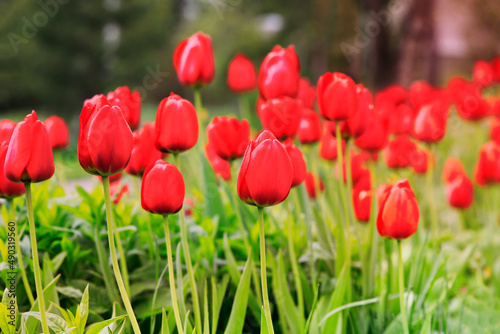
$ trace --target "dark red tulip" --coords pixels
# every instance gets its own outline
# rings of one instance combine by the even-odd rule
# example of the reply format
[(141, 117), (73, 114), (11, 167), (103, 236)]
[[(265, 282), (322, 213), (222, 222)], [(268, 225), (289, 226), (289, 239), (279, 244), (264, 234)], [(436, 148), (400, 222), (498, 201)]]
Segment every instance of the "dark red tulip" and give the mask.
[(390, 133), (395, 134), (411, 134), (413, 129), (415, 116), (415, 112), (411, 107), (404, 103), (403, 103), (392, 109), (392, 113), (389, 120), (389, 129)]
[(200, 86), (209, 84), (213, 80), (215, 73), (214, 57), (212, 43), (210, 36), (198, 32), (187, 39), (181, 41), (176, 48), (173, 57), (173, 63), (180, 83), (186, 86)]
[(163, 152), (174, 153), (179, 153), (190, 149), (195, 146), (198, 140), (198, 134), (199, 128), (198, 121), (198, 117), (195, 109), (191, 102), (171, 92), (169, 97), (165, 98), (161, 101), (157, 110), (155, 123), (156, 139), (156, 145), (157, 149)]
[(493, 83), (494, 79), (494, 70), (492, 64), (484, 60), (479, 60), (474, 63), (472, 74), (474, 82), (483, 87), (489, 86)]
[(23, 195), (25, 192), (25, 188), (23, 184), (11, 181), (5, 176), (3, 165), (4, 167), (6, 159), (9, 143), (5, 141), (0, 143), (0, 198), (11, 198)]
[(418, 227), (419, 217), (419, 209), (417, 200), (407, 180), (403, 180), (398, 182), (388, 191), (384, 194), (385, 200), (383, 200), (379, 209), (377, 219), (377, 228), (380, 236), (395, 239), (404, 239), (409, 237), (415, 233)]
[(297, 132), (301, 118), (301, 114), (303, 107), (294, 99), (287, 96), (282, 96), (284, 97), (269, 99), (262, 105), (259, 114), (264, 129), (269, 131), (275, 135), (279, 140), (283, 140), (287, 138), (293, 138)]
[(320, 114), (327, 120), (338, 122), (347, 120), (358, 108), (358, 95), (356, 91), (356, 85), (350, 77), (342, 73), (337, 72), (333, 73), (329, 72), (319, 78), (317, 85), (317, 96)]
[(141, 189), (141, 202), (143, 209), (149, 212), (164, 215), (172, 214), (178, 212), (182, 207), (185, 194), (185, 187), (183, 177), (175, 165), (169, 163), (162, 160), (157, 160), (154, 164), (150, 165), (145, 171), (143, 177)]
[(0, 144), (5, 141), (9, 142), (11, 138), (13, 132), (17, 124), (13, 121), (8, 119), (3, 119), (1, 120), (0, 121)]
[(415, 173), (418, 174), (426, 174), (429, 168), (430, 163), (431, 164), (433, 165), (433, 158), (431, 154), (427, 149), (423, 148), (418, 148), (417, 150), (413, 151), (410, 155), (410, 165)]
[(417, 151), (417, 147), (415, 143), (411, 141), (410, 137), (406, 134), (401, 134), (397, 136), (397, 137), (390, 141), (388, 146), (384, 154), (387, 166), (390, 168), (403, 168), (410, 167), (412, 154)]
[(446, 130), (448, 114), (448, 106), (440, 101), (433, 101), (432, 103), (422, 106), (415, 118), (413, 130), (413, 137), (418, 140), (423, 142), (432, 143), (440, 141), (444, 136)]
[(309, 79), (305, 78), (301, 78), (299, 81), (299, 88), (298, 92), (297, 99), (302, 105), (304, 107), (310, 109), (314, 109), (315, 105), (316, 93), (316, 88), (310, 83)]
[(466, 120), (474, 121), (482, 119), (488, 116), (492, 113), (492, 107), (483, 99), (480, 86), (472, 82), (469, 82), (461, 78), (456, 77), (451, 80), (448, 86), (449, 91), (457, 112), (459, 116)]
[(210, 143), (213, 147), (216, 153), (224, 160), (233, 160), (243, 156), (250, 140), (250, 126), (248, 121), (244, 119), (240, 123), (237, 119), (229, 117), (215, 117), (211, 123), (207, 126), (207, 135)]
[(311, 109), (306, 108), (302, 108), (300, 121), (299, 126), (297, 133), (300, 143), (305, 145), (317, 143), (321, 138), (322, 128), (321, 119), (318, 113)]
[(51, 178), (54, 173), (54, 161), (49, 137), (46, 129), (43, 123), (39, 121), (36, 112), (32, 110), (32, 113), (27, 115), (24, 120), (18, 123), (12, 134), (5, 160), (4, 169), (5, 175), (10, 181), (27, 183), (32, 182), (40, 182)]
[(449, 183), (453, 181), (457, 176), (462, 175), (466, 175), (466, 172), (464, 167), (460, 160), (454, 157), (448, 157), (443, 167), (442, 174), (442, 178), (445, 183)]
[(358, 100), (357, 107), (350, 117), (346, 120), (344, 125), (346, 129), (344, 130), (350, 138), (358, 138), (364, 133), (368, 126), (373, 109), (373, 104), (372, 95), (370, 91), (362, 84), (357, 84), (356, 89)]
[(126, 172), (131, 175), (142, 176), (146, 168), (151, 164), (155, 163), (157, 160), (162, 158), (162, 153), (155, 147), (155, 126), (151, 123), (146, 123), (141, 129), (133, 133), (133, 140), (134, 144), (130, 160), (126, 168)]
[(232, 92), (237, 93), (242, 93), (254, 90), (257, 85), (257, 75), (255, 66), (251, 60), (245, 55), (241, 53), (237, 53), (232, 59), (229, 64), (227, 78), (227, 85)]
[(325, 188), (324, 184), (321, 178), (317, 176), (310, 172), (308, 172), (305, 179), (306, 189), (308, 194), (311, 199), (316, 199), (316, 198), (318, 194), (318, 190), (319, 188), (319, 192), (324, 192)]
[(287, 139), (283, 144), (290, 158), (292, 164), (293, 170), (293, 178), (291, 187), (295, 187), (301, 184), (305, 180), (307, 171), (306, 163), (303, 157), (302, 151), (295, 145), (293, 143), (291, 139)]
[(355, 140), (355, 145), (361, 149), (366, 150), (370, 152), (377, 152), (381, 150), (388, 144), (389, 138), (389, 134), (388, 123), (386, 119), (380, 113), (380, 111), (375, 110), (374, 114), (373, 112), (368, 126), (366, 130), (360, 137)]
[(49, 135), (50, 142), (53, 149), (64, 149), (68, 147), (69, 143), (69, 130), (67, 125), (65, 121), (61, 118), (57, 116), (51, 116), (44, 123), (46, 128)]
[(500, 182), (500, 147), (494, 141), (489, 141), (481, 147), (478, 160), (476, 163), (474, 170), (474, 174), (476, 182), (480, 185), (487, 185)]
[(433, 97), (433, 88), (430, 84), (425, 81), (414, 81), (411, 85), (408, 92), (408, 98), (412, 108), (418, 110), (425, 104), (429, 103)]
[(96, 175), (107, 176), (116, 174), (122, 171), (126, 166), (130, 158), (133, 147), (133, 136), (129, 126), (126, 121), (120, 108), (116, 106), (111, 106), (104, 95), (96, 95), (91, 99), (85, 101), (80, 117), (79, 137), (78, 146), (78, 156), (80, 164), (86, 172)]
[(130, 127), (132, 131), (136, 130), (140, 126), (141, 103), (141, 97), (139, 91), (136, 90), (132, 93), (128, 86), (117, 87), (116, 90), (108, 93), (107, 98), (111, 105), (115, 105), (119, 107), (122, 111), (126, 120)]
[(223, 179), (228, 182), (231, 180), (231, 167), (230, 162), (221, 158), (217, 153), (213, 145), (209, 142), (205, 147), (205, 154), (213, 170), (215, 175)]
[(368, 176), (364, 178), (353, 187), (352, 192), (352, 198), (354, 210), (355, 215), (358, 221), (363, 222), (368, 222), (370, 218), (371, 208), (373, 193), (371, 187), (369, 173)]
[(466, 209), (470, 207), (473, 201), (474, 195), (473, 185), (472, 183), (466, 174), (459, 174), (450, 182), (446, 184), (446, 193), (449, 204), (453, 207), (460, 209)]
[(245, 153), (238, 177), (237, 186), (238, 194), (241, 200), (247, 204), (262, 207), (278, 204), (285, 200), (290, 191), (293, 178), (293, 169), (291, 161), (285, 148), (275, 137), (271, 132), (264, 130), (258, 137), (250, 142)]
[[(321, 138), (320, 147), (320, 156), (324, 159), (328, 161), (335, 161), (338, 155), (337, 148), (337, 139), (328, 131), (324, 131)], [(342, 138), (341, 146), (343, 153), (345, 150), (345, 142)]]
[(283, 96), (288, 96), (294, 98), (297, 96), (299, 87), (300, 71), (300, 64), (298, 56), (296, 55), (294, 46), (292, 45), (285, 49), (277, 45), (272, 50), (264, 59), (261, 65), (258, 78), (258, 83), (260, 96), (265, 100)]

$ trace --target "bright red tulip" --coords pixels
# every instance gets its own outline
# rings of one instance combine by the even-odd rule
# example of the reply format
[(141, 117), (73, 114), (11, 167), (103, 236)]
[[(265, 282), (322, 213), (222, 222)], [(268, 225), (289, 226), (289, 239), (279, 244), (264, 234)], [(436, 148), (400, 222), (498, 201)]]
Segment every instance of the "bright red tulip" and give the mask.
[(427, 149), (423, 148), (418, 148), (418, 149), (411, 153), (409, 159), (410, 157), (410, 165), (416, 174), (426, 174), (428, 170), (430, 164), (434, 165), (433, 161), (433, 157), (429, 151)]
[(378, 208), (380, 209), (380, 208), (387, 198), (389, 194), (391, 189), (392, 189), (393, 185), (387, 184), (380, 184), (375, 191), (375, 194)]
[(350, 77), (342, 73), (337, 72), (333, 73), (329, 72), (319, 78), (317, 85), (317, 96), (320, 114), (327, 120), (338, 122), (347, 120), (358, 108), (358, 95), (356, 91), (356, 85)]
[(380, 206), (377, 218), (377, 228), (380, 236), (395, 239), (404, 239), (409, 237), (415, 233), (418, 227), (419, 217), (419, 209), (417, 200), (407, 180), (403, 180), (398, 182), (388, 191), (383, 195), (385, 197)]
[(390, 133), (395, 134), (411, 134), (413, 129), (415, 116), (415, 112), (411, 107), (404, 103), (403, 103), (392, 109), (392, 113), (389, 120), (389, 129)]
[(470, 207), (473, 201), (474, 197), (474, 192), (472, 183), (466, 174), (460, 174), (451, 181), (451, 182), (446, 184), (446, 193), (449, 204), (453, 207), (460, 209), (466, 209)]
[(293, 179), (293, 167), (287, 151), (271, 132), (264, 130), (258, 137), (250, 142), (245, 153), (238, 177), (237, 186), (238, 195), (242, 201), (250, 205), (262, 207), (278, 204), (285, 200), (290, 191)]
[(61, 118), (57, 116), (51, 116), (44, 123), (48, 133), (52, 148), (55, 149), (63, 149), (69, 146), (69, 130), (67, 125), (65, 121)]
[(183, 177), (175, 165), (169, 163), (162, 160), (157, 160), (154, 164), (150, 165), (145, 171), (143, 177), (141, 189), (141, 202), (143, 209), (149, 212), (164, 215), (172, 214), (178, 212), (182, 207), (185, 194), (185, 187)]
[(406, 101), (408, 97), (408, 94), (405, 88), (397, 84), (389, 86), (382, 90), (377, 92), (375, 95), (375, 105), (380, 106), (384, 104), (389, 104), (393, 106), (397, 106), (402, 103)]
[(181, 41), (176, 48), (173, 57), (173, 63), (180, 83), (186, 86), (201, 86), (209, 84), (213, 80), (215, 73), (214, 57), (212, 43), (210, 36), (198, 32), (187, 39)]
[(500, 147), (494, 141), (489, 141), (481, 147), (478, 160), (476, 163), (474, 170), (474, 174), (476, 182), (480, 185), (487, 185), (500, 182)]
[(317, 176), (310, 172), (308, 172), (306, 176), (305, 182), (306, 188), (308, 194), (311, 199), (315, 199), (317, 197), (318, 193), (318, 188), (320, 192), (324, 192), (325, 188), (324, 184), (321, 178)]
[(489, 121), (490, 134), (490, 138), (498, 144), (500, 145), (500, 117), (498, 116), (493, 116)]
[(213, 170), (215, 175), (220, 177), (228, 182), (231, 180), (231, 167), (230, 162), (221, 158), (217, 153), (214, 147), (210, 141), (205, 147), (205, 154)]
[(115, 89), (115, 91), (110, 92), (107, 94), (107, 98), (111, 105), (115, 105), (119, 107), (122, 111), (126, 120), (130, 127), (132, 131), (136, 130), (140, 126), (141, 103), (141, 97), (139, 91), (136, 90), (132, 93), (128, 86), (123, 86)]
[(474, 83), (465, 80), (457, 77), (451, 80), (448, 87), (451, 96), (456, 107), (456, 110), (459, 116), (466, 120), (474, 121), (482, 119), (488, 116), (492, 113), (492, 108), (488, 102), (482, 98), (481, 87)]
[(309, 79), (305, 78), (301, 78), (299, 81), (299, 88), (298, 92), (297, 99), (302, 105), (304, 107), (310, 109), (314, 109), (315, 105), (316, 95), (316, 88), (310, 83)]
[[(338, 155), (337, 148), (337, 139), (328, 131), (324, 131), (320, 143), (320, 156), (324, 159), (328, 161), (335, 161)], [(345, 152), (345, 141), (341, 138), (342, 142), (341, 143), (342, 151)]]
[(80, 122), (78, 148), (78, 156), (80, 164), (86, 172), (96, 175), (107, 176), (116, 174), (122, 171), (126, 166), (130, 158), (133, 147), (133, 136), (129, 126), (126, 121), (120, 108), (116, 106), (111, 106), (104, 95), (96, 95), (91, 99), (85, 101), (80, 117)]
[(5, 175), (10, 181), (27, 183), (32, 182), (40, 182), (51, 178), (54, 173), (54, 161), (49, 137), (46, 129), (43, 123), (39, 121), (36, 112), (32, 110), (32, 113), (27, 115), (24, 120), (18, 123), (12, 134), (5, 160), (4, 169)]
[(257, 85), (257, 75), (255, 66), (251, 60), (245, 55), (241, 53), (237, 53), (232, 59), (229, 64), (227, 78), (227, 85), (232, 92), (237, 93), (242, 93), (254, 90)]
[(264, 59), (261, 65), (258, 78), (258, 83), (260, 96), (265, 100), (283, 96), (288, 96), (294, 98), (297, 96), (299, 87), (300, 71), (300, 64), (298, 56), (296, 55), (294, 46), (292, 45), (285, 49), (277, 45), (272, 50)]
[(155, 126), (151, 123), (146, 123), (141, 129), (133, 133), (133, 140), (134, 144), (130, 160), (126, 168), (126, 172), (131, 175), (142, 176), (146, 168), (151, 164), (155, 163), (157, 160), (162, 158), (162, 153), (155, 147)]
[(237, 119), (229, 117), (215, 117), (211, 123), (207, 126), (207, 134), (209, 141), (219, 156), (225, 160), (233, 160), (243, 156), (250, 140), (250, 126), (248, 121), (244, 119), (240, 123)]
[(408, 98), (412, 108), (415, 110), (419, 110), (423, 105), (429, 103), (433, 96), (433, 88), (430, 84), (425, 81), (414, 81), (411, 85), (408, 92)]
[(493, 83), (494, 79), (494, 70), (492, 64), (484, 60), (479, 60), (474, 64), (472, 74), (474, 82), (483, 87), (489, 86)]
[(417, 147), (415, 143), (411, 141), (410, 137), (405, 134), (400, 134), (390, 142), (385, 152), (385, 158), (388, 168), (403, 168), (410, 167), (412, 154), (417, 151)]
[(293, 178), (291, 187), (295, 187), (301, 184), (305, 180), (307, 171), (306, 163), (303, 157), (302, 151), (295, 145), (293, 143), (291, 139), (287, 139), (283, 144), (290, 158), (292, 164), (293, 170)]
[(343, 131), (348, 133), (348, 137), (353, 138), (358, 138), (364, 133), (368, 126), (373, 109), (373, 101), (371, 92), (362, 84), (357, 84), (356, 89), (358, 100), (357, 107), (350, 117), (346, 120), (344, 125), (346, 129)]
[(360, 181), (353, 187), (352, 192), (352, 198), (354, 210), (355, 215), (358, 221), (363, 222), (368, 222), (370, 218), (371, 208), (373, 193), (370, 182), (369, 173), (368, 176), (363, 179), (366, 181)]
[(497, 55), (496, 57), (492, 59), (491, 64), (493, 72), (493, 80), (497, 83), (499, 83), (500, 81), (500, 55)]
[(0, 144), (5, 141), (9, 142), (11, 138), (13, 132), (17, 124), (13, 121), (8, 119), (3, 119), (1, 120), (0, 121)]
[(305, 145), (317, 143), (321, 138), (322, 128), (321, 119), (318, 113), (311, 109), (306, 108), (302, 108), (300, 121), (299, 126), (297, 133), (300, 143)]
[(355, 140), (355, 145), (361, 149), (371, 152), (377, 152), (381, 150), (388, 144), (389, 138), (389, 132), (387, 120), (379, 113), (381, 112), (376, 110), (372, 115), (368, 126), (366, 130), (360, 137)]
[(11, 198), (23, 195), (25, 192), (25, 188), (23, 184), (11, 181), (5, 176), (3, 165), (4, 167), (6, 159), (9, 143), (5, 141), (0, 143), (0, 198)]
[(198, 121), (198, 117), (195, 109), (191, 102), (171, 92), (170, 97), (164, 98), (160, 103), (156, 115), (155, 127), (156, 135), (156, 145), (157, 149), (163, 152), (176, 153), (182, 152), (190, 149), (195, 146), (198, 140), (198, 134), (199, 128)]
[(293, 138), (297, 132), (301, 119), (301, 115), (303, 107), (296, 100), (286, 96), (282, 96), (284, 97), (269, 99), (262, 105), (259, 114), (264, 129), (269, 131), (275, 135), (279, 140), (283, 140), (287, 138)]
[(430, 104), (425, 105), (421, 107), (417, 114), (414, 122), (413, 135), (414, 138), (420, 141), (429, 143), (438, 142), (444, 137), (446, 130), (448, 114), (448, 106), (440, 101), (435, 101)]
[(466, 172), (464, 167), (460, 160), (454, 157), (448, 157), (443, 167), (442, 174), (442, 178), (445, 183), (449, 183), (453, 181), (457, 176), (462, 175), (466, 175)]

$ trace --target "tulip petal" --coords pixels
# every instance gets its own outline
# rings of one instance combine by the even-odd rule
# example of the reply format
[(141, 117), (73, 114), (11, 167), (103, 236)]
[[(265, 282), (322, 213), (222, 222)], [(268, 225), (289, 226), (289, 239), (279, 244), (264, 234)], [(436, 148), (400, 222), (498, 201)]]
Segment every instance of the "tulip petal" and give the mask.
[(44, 181), (52, 177), (55, 169), (52, 150), (48, 133), (44, 125), (41, 121), (36, 121), (33, 125), (31, 141), (31, 153), (29, 161), (26, 168), (28, 174), (32, 182), (39, 182)]

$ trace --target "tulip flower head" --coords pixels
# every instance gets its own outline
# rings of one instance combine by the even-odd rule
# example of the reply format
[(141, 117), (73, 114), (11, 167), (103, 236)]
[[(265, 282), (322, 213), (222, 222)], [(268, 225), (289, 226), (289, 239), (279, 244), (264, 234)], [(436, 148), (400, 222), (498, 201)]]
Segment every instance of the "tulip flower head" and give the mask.
[(446, 194), (449, 204), (453, 207), (460, 209), (466, 209), (470, 207), (473, 201), (474, 197), (474, 191), (472, 183), (466, 174), (459, 174), (450, 182), (446, 184)]
[(23, 195), (25, 192), (25, 188), (23, 184), (9, 180), (6, 176), (4, 172), (4, 168), (2, 168), (5, 164), (9, 144), (6, 142), (2, 142), (0, 145), (0, 198), (6, 198), (8, 199)]
[(265, 130), (255, 139), (250, 141), (244, 156), (238, 177), (237, 186), (238, 194), (241, 200), (247, 204), (262, 207), (279, 204), (285, 200), (290, 191), (293, 179), (293, 167), (289, 156), (285, 148), (270, 131)]
[(117, 87), (115, 91), (109, 92), (106, 96), (111, 105), (115, 105), (119, 107), (122, 111), (124, 116), (132, 131), (136, 130), (140, 126), (141, 103), (141, 97), (139, 91), (135, 90), (133, 93), (126, 85), (121, 87)]
[(373, 196), (373, 192), (371, 188), (369, 172), (366, 177), (365, 177), (354, 186), (352, 190), (352, 198), (354, 210), (355, 215), (358, 221), (363, 222), (368, 222), (370, 218), (372, 200)]
[(55, 149), (64, 149), (68, 147), (69, 143), (69, 130), (67, 125), (65, 121), (61, 118), (57, 116), (51, 116), (44, 123), (48, 133), (52, 148)]
[(343, 133), (343, 137), (356, 138), (360, 137), (364, 133), (368, 126), (373, 109), (373, 105), (372, 96), (371, 92), (362, 84), (357, 84), (356, 89), (358, 100), (357, 107), (347, 120), (343, 122), (343, 126), (341, 126), (341, 133)]
[(162, 153), (155, 147), (155, 126), (151, 123), (147, 123), (139, 130), (133, 132), (133, 139), (134, 145), (132, 151), (130, 160), (125, 170), (130, 175), (142, 176), (146, 168), (157, 161), (157, 160), (162, 158)]
[(457, 112), (459, 116), (466, 120), (473, 121), (480, 120), (490, 115), (492, 111), (490, 104), (482, 97), (481, 87), (474, 83), (466, 81), (462, 78), (453, 78), (450, 82), (448, 88)]
[(297, 133), (300, 143), (306, 145), (313, 144), (317, 142), (321, 139), (322, 128), (321, 119), (318, 113), (311, 109), (306, 108), (302, 108), (300, 121), (299, 126)]
[(316, 97), (316, 89), (310, 82), (307, 78), (301, 78), (299, 81), (299, 88), (298, 92), (297, 99), (302, 105), (304, 107), (310, 109), (314, 109)]
[(211, 123), (207, 126), (207, 134), (209, 141), (217, 154), (223, 159), (229, 161), (243, 157), (244, 154), (250, 140), (250, 126), (247, 120), (238, 121), (237, 119), (229, 117), (215, 117)]
[(500, 162), (500, 146), (493, 141), (489, 141), (480, 148), (479, 157), (474, 169), (474, 176), (477, 183), (482, 186), (500, 182), (500, 170), (499, 166)]
[(337, 72), (333, 73), (329, 72), (319, 78), (317, 85), (317, 96), (320, 114), (327, 120), (338, 122), (347, 120), (358, 108), (358, 97), (356, 85), (350, 77), (342, 73)]
[(5, 141), (9, 142), (13, 132), (17, 124), (13, 121), (8, 119), (3, 119), (1, 120), (0, 121), (0, 143), (4, 142)]
[(342, 139), (337, 139), (332, 135), (330, 131), (325, 130), (321, 138), (320, 145), (320, 157), (328, 161), (334, 161), (338, 158), (337, 145), (337, 140), (341, 140), (342, 153), (345, 151), (345, 141)]
[(434, 158), (429, 150), (422, 148), (418, 148), (410, 154), (409, 158), (410, 160), (410, 165), (416, 174), (426, 174), (428, 170), (430, 165), (434, 165)]
[(287, 138), (292, 138), (296, 135), (301, 119), (302, 107), (296, 100), (286, 96), (278, 98), (274, 98), (266, 101), (261, 107), (259, 115), (264, 129), (269, 131), (275, 135), (279, 140), (283, 140)]
[(292, 188), (297, 186), (301, 184), (305, 180), (307, 171), (306, 163), (303, 157), (302, 151), (295, 145), (293, 143), (291, 139), (287, 139), (283, 144), (290, 158), (293, 168), (293, 175)]
[(448, 107), (446, 103), (437, 100), (421, 107), (416, 116), (413, 129), (413, 137), (418, 140), (423, 142), (430, 143), (438, 142), (444, 137), (446, 130), (448, 114)]
[(370, 119), (369, 124), (367, 128), (360, 137), (355, 140), (355, 145), (361, 149), (374, 153), (379, 151), (383, 149), (388, 144), (389, 138), (389, 131), (387, 119), (381, 114), (380, 110), (375, 110)]
[(48, 133), (43, 123), (39, 121), (36, 112), (35, 111), (27, 115), (24, 120), (18, 123), (12, 134), (6, 155), (4, 167), (4, 171), (7, 178), (14, 182), (21, 182), (25, 183), (34, 182), (40, 182), (51, 178), (54, 173), (54, 161)]
[(409, 237), (415, 233), (417, 229), (420, 215), (417, 200), (407, 180), (403, 180), (398, 182), (392, 187), (385, 188), (384, 192), (381, 196), (381, 204), (379, 208), (377, 219), (377, 227), (379, 234), (383, 237), (394, 239), (404, 239)]
[(205, 154), (216, 176), (221, 178), (228, 182), (231, 180), (231, 166), (230, 162), (221, 158), (217, 153), (213, 145), (209, 142), (205, 147)]
[(237, 93), (242, 93), (254, 90), (257, 85), (257, 75), (255, 66), (251, 60), (245, 55), (241, 53), (237, 53), (229, 63), (227, 78), (227, 85), (232, 92)]
[(388, 168), (403, 168), (410, 167), (411, 163), (411, 158), (413, 153), (417, 151), (417, 147), (415, 143), (411, 141), (410, 137), (405, 134), (399, 134), (396, 138), (389, 142), (389, 144), (385, 152), (385, 158)]
[(467, 174), (466, 173), (465, 168), (460, 160), (454, 157), (448, 157), (443, 167), (442, 174), (442, 178), (445, 183), (447, 183), (451, 182), (459, 175)]
[(490, 86), (494, 81), (494, 69), (491, 63), (484, 60), (478, 60), (473, 67), (472, 74), (474, 82), (483, 87)]

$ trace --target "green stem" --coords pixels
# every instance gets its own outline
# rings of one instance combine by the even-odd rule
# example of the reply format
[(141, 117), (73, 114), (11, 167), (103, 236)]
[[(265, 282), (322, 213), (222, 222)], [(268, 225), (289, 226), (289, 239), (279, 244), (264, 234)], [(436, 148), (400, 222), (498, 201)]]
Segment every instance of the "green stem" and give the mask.
[(353, 204), (352, 199), (352, 190), (353, 186), (352, 181), (352, 171), (351, 167), (350, 148), (350, 141), (348, 138), (346, 141), (346, 164), (347, 192), (347, 198), (349, 214), (350, 220), (355, 221), (354, 219), (355, 217)]
[(123, 277), (124, 283), (127, 293), (128, 294), (130, 294), (130, 290), (129, 281), (128, 271), (125, 254), (123, 248), (120, 235), (118, 229), (117, 224), (114, 223), (113, 226), (114, 226), (114, 230), (113, 230), (115, 237), (117, 245), (118, 252), (120, 259), (121, 269), (121, 273)]
[(206, 129), (204, 128), (203, 115), (203, 111), (201, 95), (201, 88), (194, 88), (194, 105), (198, 115), (199, 127), (199, 143), (202, 149), (202, 151), (205, 143), (204, 131)]
[(177, 298), (175, 283), (175, 278), (173, 264), (171, 244), (168, 219), (168, 215), (165, 215), (164, 222), (164, 227), (166, 239), (166, 244), (168, 261), (169, 279), (172, 303), (178, 333), (183, 334), (183, 325), (179, 309)]
[(140, 334), (141, 332), (126, 290), (121, 273), (117, 258), (116, 250), (115, 245), (114, 235), (113, 231), (115, 230), (113, 222), (112, 204), (110, 196), (109, 177), (104, 175), (102, 178), (103, 184), (103, 188), (105, 200), (107, 221), (108, 237), (111, 258), (115, 277), (123, 303), (127, 312), (130, 321), (135, 334)]
[(27, 209), (29, 225), (31, 245), (32, 249), (32, 256), (34, 273), (35, 277), (35, 281), (37, 296), (41, 319), (43, 334), (50, 334), (47, 321), (46, 314), (42, 283), (40, 266), (39, 261), (37, 244), (36, 233), (36, 229), (35, 225), (33, 208), (32, 204), (31, 183), (25, 183), (25, 190)]
[(340, 190), (341, 196), (342, 205), (344, 210), (345, 226), (347, 238), (348, 251), (349, 257), (350, 260), (350, 246), (351, 240), (350, 225), (348, 207), (346, 197), (346, 193), (343, 179), (344, 179), (343, 165), (342, 140), (340, 128), (340, 122), (336, 122), (336, 132), (337, 154), (337, 164), (339, 179)]
[(20, 244), (20, 237), (16, 220), (16, 212), (14, 203), (13, 199), (7, 199), (10, 211), (10, 221), (14, 222), (15, 234), (14, 239), (15, 237), (15, 245), (17, 253), (19, 269), (20, 269), (22, 279), (27, 296), (31, 305), (33, 305), (35, 301), (29, 283), (25, 269)]
[[(188, 241), (188, 235), (185, 220), (185, 212), (183, 207), (180, 212), (181, 243), (183, 251), (185, 255), (186, 264), (190, 281), (192, 295), (193, 299), (193, 303), (196, 326), (196, 330), (198, 334), (202, 334), (202, 325), (200, 307), (198, 294), (196, 282), (192, 265), (191, 258)], [(174, 161), (176, 166), (180, 170), (179, 156), (175, 152), (174, 157)], [(197, 91), (195, 89), (195, 97)]]
[(434, 197), (434, 189), (433, 174), (434, 168), (432, 167), (432, 163), (429, 163), (429, 166), (426, 177), (427, 183), (427, 187), (429, 204), (431, 220), (431, 228), (433, 236), (433, 241), (435, 249), (437, 250), (439, 246), (439, 241), (438, 222), (437, 214)]
[(269, 297), (268, 296), (266, 258), (265, 234), (264, 225), (264, 212), (262, 207), (259, 207), (259, 225), (260, 247), (260, 254), (261, 278), (263, 301), (264, 305), (264, 309), (268, 330), (268, 334), (274, 334), (274, 331), (270, 309)]
[(399, 284), (400, 304), (402, 321), (403, 329), (405, 334), (409, 334), (408, 322), (407, 319), (405, 306), (404, 291), (405, 290), (404, 285), (404, 271), (402, 255), (401, 246), (401, 240), (397, 240), (399, 259)]

